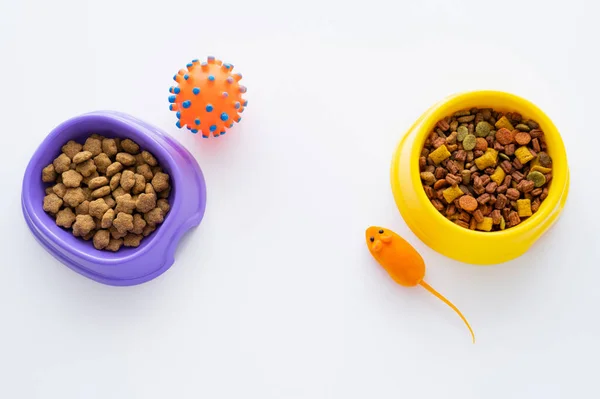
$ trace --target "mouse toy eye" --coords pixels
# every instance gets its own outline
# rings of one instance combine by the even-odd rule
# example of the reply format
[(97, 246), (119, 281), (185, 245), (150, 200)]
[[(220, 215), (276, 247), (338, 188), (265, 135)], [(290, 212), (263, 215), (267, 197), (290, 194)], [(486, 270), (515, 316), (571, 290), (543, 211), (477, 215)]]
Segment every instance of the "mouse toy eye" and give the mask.
[(374, 237), (370, 237), (370, 241), (373, 242), (374, 242)]
[(381, 228), (379, 231), (379, 234), (383, 234), (384, 232), (383, 228), (382, 230)]

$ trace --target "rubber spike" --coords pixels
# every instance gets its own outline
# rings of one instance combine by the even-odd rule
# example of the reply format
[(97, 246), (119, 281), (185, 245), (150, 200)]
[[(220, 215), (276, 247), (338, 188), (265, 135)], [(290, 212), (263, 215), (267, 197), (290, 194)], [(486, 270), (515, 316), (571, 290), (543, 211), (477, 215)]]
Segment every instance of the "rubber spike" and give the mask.
[(240, 85), (239, 89), (240, 93), (246, 93), (247, 89), (245, 86), (241, 85)]
[(233, 75), (235, 80), (238, 81), (242, 79), (242, 74), (240, 73), (236, 73)]
[(215, 61), (215, 57), (213, 56), (209, 56), (207, 57), (207, 61), (209, 64), (213, 64)]
[(198, 95), (200, 93), (200, 89), (198, 87), (194, 87), (192, 91), (194, 95)]
[(240, 102), (236, 101), (234, 104), (234, 107), (236, 110), (240, 108), (241, 105)]
[(231, 77), (228, 77), (226, 80), (226, 81), (228, 84), (232, 84), (234, 81), (235, 80)]

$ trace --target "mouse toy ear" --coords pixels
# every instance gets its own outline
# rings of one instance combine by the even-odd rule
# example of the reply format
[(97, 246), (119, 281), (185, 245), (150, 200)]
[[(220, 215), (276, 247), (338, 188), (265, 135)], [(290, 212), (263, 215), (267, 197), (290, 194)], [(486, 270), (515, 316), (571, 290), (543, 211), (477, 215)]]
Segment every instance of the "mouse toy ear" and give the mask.
[(380, 236), (381, 241), (382, 241), (387, 244), (388, 243), (390, 243), (392, 239), (392, 236), (387, 234), (384, 234)]

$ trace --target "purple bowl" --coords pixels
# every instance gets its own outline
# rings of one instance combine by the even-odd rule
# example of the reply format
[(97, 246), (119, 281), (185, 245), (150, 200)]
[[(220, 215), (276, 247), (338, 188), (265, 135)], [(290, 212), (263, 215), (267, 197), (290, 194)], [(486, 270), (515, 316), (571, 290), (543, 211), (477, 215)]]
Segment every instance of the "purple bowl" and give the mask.
[[(104, 284), (119, 286), (135, 285), (151, 280), (166, 271), (174, 263), (174, 252), (179, 241), (186, 232), (200, 223), (204, 214), (206, 203), (206, 190), (204, 178), (198, 163), (185, 148), (157, 128), (126, 114), (110, 111), (88, 113), (68, 120), (57, 127), (50, 133), (35, 152), (25, 172), (22, 190), (22, 207), (25, 219), (34, 236), (50, 254), (75, 271), (91, 279)], [(107, 137), (130, 138), (155, 156), (164, 170), (170, 175), (172, 184), (170, 199), (171, 208), (163, 223), (136, 248), (122, 248), (116, 253), (96, 250), (91, 241), (85, 241), (56, 225), (54, 220), (42, 208), (46, 185), (41, 180), (42, 169), (49, 164), (60, 154), (62, 146), (70, 139), (80, 140), (95, 132)]]

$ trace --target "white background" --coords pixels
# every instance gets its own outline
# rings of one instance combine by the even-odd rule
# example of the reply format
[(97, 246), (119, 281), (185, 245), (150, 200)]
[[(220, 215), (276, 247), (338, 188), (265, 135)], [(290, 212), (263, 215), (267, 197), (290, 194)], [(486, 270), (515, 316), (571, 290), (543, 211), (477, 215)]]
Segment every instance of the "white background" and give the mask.
[[(599, 127), (598, 3), (593, 1), (370, 1), (353, 4), (340, 1), (134, 1), (0, 0), (0, 131), (3, 154), (0, 159), (0, 398), (103, 398), (311, 399), (334, 398), (592, 398), (600, 395), (597, 379), (600, 334)], [(571, 194), (561, 219), (525, 256), (506, 264), (485, 268), (453, 262), (427, 248), (407, 228), (394, 205), (389, 184), (389, 167), (394, 147), (407, 128), (428, 106), (449, 94), (470, 89), (500, 89), (520, 95), (539, 105), (555, 122), (566, 142), (572, 175)], [(147, 284), (125, 288), (104, 286), (79, 276), (52, 258), (33, 240), (20, 211), (21, 178), (30, 156), (51, 129), (72, 116), (102, 108), (128, 112), (166, 130), (194, 153), (206, 176), (209, 200), (204, 221), (180, 245), (173, 268)], [(191, 60), (212, 55), (231, 63), (243, 74), (249, 102), (242, 123), (220, 139), (207, 141), (177, 129), (166, 99), (173, 74)], [(382, 225), (403, 234), (422, 254), (428, 265), (427, 280), (455, 303), (471, 322), (479, 341), (474, 345), (458, 316), (423, 289), (398, 287), (370, 256), (364, 243), (364, 229), (371, 224)]]

